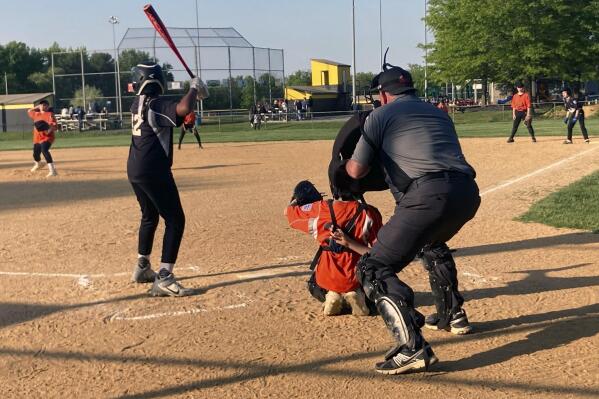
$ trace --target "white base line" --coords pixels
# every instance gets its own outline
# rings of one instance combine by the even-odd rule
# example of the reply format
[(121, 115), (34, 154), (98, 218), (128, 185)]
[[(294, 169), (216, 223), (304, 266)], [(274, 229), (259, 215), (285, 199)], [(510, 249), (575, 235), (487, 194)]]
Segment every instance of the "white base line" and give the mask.
[(241, 303), (239, 304), (230, 305), (211, 309), (193, 309), (182, 311), (168, 312), (151, 314), (140, 316), (136, 316), (128, 317), (118, 315), (123, 312), (119, 312), (110, 317), (110, 321), (134, 321), (154, 319), (158, 318), (178, 316), (216, 311), (234, 309), (242, 308), (247, 307), (247, 303)]
[(508, 181), (499, 185), (486, 190), (480, 193), (481, 197), (485, 195), (504, 188), (521, 181), (555, 167), (567, 162), (571, 161), (571, 160), (586, 154), (595, 150), (599, 147), (595, 147), (576, 154), (544, 167), (523, 176)]
[[(40, 277), (50, 277), (67, 278), (82, 279), (110, 277), (131, 275), (131, 272), (110, 273), (106, 274), (102, 273), (98, 274), (84, 274), (62, 273), (53, 273), (31, 272), (18, 272), (0, 271), (0, 275), (13, 276)], [(199, 270), (195, 267), (188, 267), (186, 268), (176, 268), (176, 270)]]

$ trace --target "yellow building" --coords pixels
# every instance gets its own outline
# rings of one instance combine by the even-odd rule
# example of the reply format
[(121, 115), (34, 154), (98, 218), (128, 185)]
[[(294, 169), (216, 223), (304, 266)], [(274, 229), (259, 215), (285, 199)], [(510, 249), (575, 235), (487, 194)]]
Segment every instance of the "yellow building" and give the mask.
[(290, 86), (285, 88), (285, 98), (290, 101), (305, 100), (311, 99), (312, 107), (312, 112), (335, 111), (341, 111), (348, 110), (351, 105), (351, 96), (348, 94), (351, 90), (351, 82), (350, 65), (324, 59), (311, 59), (311, 86)]

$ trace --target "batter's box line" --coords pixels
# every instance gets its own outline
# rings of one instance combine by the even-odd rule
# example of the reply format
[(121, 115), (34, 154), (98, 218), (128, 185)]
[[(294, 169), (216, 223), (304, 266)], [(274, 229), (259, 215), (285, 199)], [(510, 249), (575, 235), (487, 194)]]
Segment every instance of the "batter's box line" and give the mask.
[(249, 305), (246, 302), (242, 303), (207, 309), (205, 308), (196, 308), (187, 310), (157, 313), (137, 316), (122, 316), (128, 311), (126, 310), (116, 312), (107, 319), (112, 322), (117, 321), (139, 321), (155, 319), (166, 317), (172, 317), (204, 313), (245, 308)]

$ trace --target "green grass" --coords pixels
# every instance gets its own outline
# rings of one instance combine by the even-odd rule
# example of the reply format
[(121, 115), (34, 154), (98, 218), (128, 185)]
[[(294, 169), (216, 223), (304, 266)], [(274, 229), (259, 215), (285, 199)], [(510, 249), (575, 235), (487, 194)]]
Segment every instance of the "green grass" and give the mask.
[[(268, 123), (259, 131), (252, 130), (247, 122), (239, 123), (231, 123), (219, 125), (213, 122), (202, 126), (201, 131), (202, 140), (207, 143), (228, 142), (292, 141), (297, 140), (326, 140), (333, 139), (342, 125), (343, 120), (331, 121), (294, 121), (287, 123)], [(459, 137), (507, 137), (511, 129), (511, 120), (499, 121), (493, 120), (507, 117), (511, 118), (510, 114), (496, 111), (476, 111), (478, 112), (455, 113), (455, 123)], [(113, 146), (127, 146), (130, 142), (130, 130), (110, 130), (106, 132), (59, 132), (53, 148), (92, 147)], [(22, 150), (31, 148), (31, 131), (21, 132), (0, 132), (0, 150)], [(533, 123), (538, 136), (565, 136), (565, 126), (560, 119), (538, 118)], [(599, 130), (599, 118), (591, 118), (586, 121), (588, 129), (591, 135)], [(518, 133), (520, 137), (527, 137), (526, 127), (522, 125)], [(196, 139), (191, 135), (187, 135), (184, 142), (192, 142)], [(579, 136), (579, 129), (576, 125), (574, 134)]]
[(595, 172), (550, 195), (536, 203), (524, 214), (516, 219), (525, 222), (537, 222), (556, 227), (562, 227), (573, 228), (597, 232), (599, 231), (599, 199), (599, 172)]

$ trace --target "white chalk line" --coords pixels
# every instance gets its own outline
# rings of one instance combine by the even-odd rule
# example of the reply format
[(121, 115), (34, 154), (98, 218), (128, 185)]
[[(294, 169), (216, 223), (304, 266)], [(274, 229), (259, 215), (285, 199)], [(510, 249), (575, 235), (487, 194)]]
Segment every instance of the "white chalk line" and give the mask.
[[(0, 275), (13, 276), (36, 277), (72, 278), (80, 281), (89, 280), (93, 278), (97, 278), (114, 277), (130, 275), (132, 272), (106, 273), (88, 274), (66, 273), (54, 273), (32, 272), (22, 272), (4, 271), (0, 271)], [(196, 271), (200, 270), (196, 267), (192, 266), (192, 267), (177, 268), (177, 270), (192, 270)]]
[(576, 158), (596, 150), (598, 147), (593, 147), (593, 148), (577, 153), (571, 156), (536, 170), (532, 172), (514, 179), (510, 180), (499, 185), (488, 189), (480, 193), (481, 197), (485, 195), (504, 188), (536, 175), (558, 166), (562, 164), (570, 161)]
[(218, 311), (244, 308), (248, 306), (246, 303), (235, 304), (226, 306), (213, 308), (209, 309), (199, 308), (181, 311), (166, 312), (150, 314), (139, 316), (120, 316), (125, 312), (118, 312), (110, 317), (110, 321), (137, 321), (155, 319), (165, 317), (171, 317), (203, 313)]

